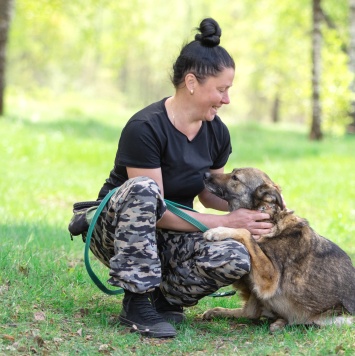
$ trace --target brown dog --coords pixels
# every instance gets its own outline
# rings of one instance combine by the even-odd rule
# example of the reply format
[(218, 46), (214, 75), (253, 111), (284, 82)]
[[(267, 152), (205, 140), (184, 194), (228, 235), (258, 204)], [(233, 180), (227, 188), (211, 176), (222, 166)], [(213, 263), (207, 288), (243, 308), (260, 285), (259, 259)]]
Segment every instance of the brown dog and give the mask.
[(214, 241), (232, 238), (244, 244), (248, 250), (251, 258), (251, 272), (233, 285), (240, 291), (245, 304), (243, 308), (235, 309), (214, 308), (205, 312), (202, 318), (207, 319), (217, 316), (257, 319), (263, 316), (276, 320), (270, 326), (271, 331), (279, 330), (287, 324), (315, 324), (321, 326), (329, 324), (351, 324), (355, 319), (348, 314), (355, 315), (355, 269), (348, 255), (336, 245), (318, 234), (309, 226), (308, 222), (284, 207), (280, 189), (264, 172), (254, 168), (234, 169), (231, 174), (205, 174), (205, 187), (211, 192), (228, 202), (230, 211), (240, 208), (264, 211), (269, 214), (274, 225), (271, 234), (265, 235), (255, 241), (246, 229), (234, 229), (221, 227), (209, 230), (204, 234), (205, 240)]

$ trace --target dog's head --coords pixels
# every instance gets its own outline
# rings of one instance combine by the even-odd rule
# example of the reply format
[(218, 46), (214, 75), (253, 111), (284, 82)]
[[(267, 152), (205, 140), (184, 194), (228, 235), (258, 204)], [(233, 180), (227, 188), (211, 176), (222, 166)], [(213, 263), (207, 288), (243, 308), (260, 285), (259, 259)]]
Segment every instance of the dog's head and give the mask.
[(228, 202), (230, 211), (242, 208), (254, 210), (269, 210), (269, 208), (274, 208), (271, 210), (283, 210), (285, 207), (282, 199), (280, 187), (276, 184), (263, 172), (255, 168), (246, 168), (234, 169), (230, 174), (215, 174), (205, 173), (204, 180), (205, 187), (212, 193), (225, 200)]

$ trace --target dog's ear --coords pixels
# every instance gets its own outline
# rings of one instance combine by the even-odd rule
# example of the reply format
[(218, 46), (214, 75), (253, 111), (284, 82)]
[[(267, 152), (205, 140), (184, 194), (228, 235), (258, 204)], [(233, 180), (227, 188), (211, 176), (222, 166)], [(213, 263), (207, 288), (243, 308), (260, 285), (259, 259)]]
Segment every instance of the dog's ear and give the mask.
[(254, 197), (255, 205), (259, 205), (259, 203), (264, 202), (277, 204), (281, 209), (282, 210), (285, 208), (282, 197), (280, 193), (280, 190), (277, 185), (274, 185), (264, 184), (256, 188), (254, 193)]

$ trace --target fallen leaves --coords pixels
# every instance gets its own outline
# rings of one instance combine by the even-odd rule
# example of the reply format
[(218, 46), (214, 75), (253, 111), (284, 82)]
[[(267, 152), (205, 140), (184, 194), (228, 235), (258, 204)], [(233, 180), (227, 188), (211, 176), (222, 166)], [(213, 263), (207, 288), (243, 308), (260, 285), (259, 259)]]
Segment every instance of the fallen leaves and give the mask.
[(335, 353), (341, 355), (345, 353), (345, 349), (341, 343), (340, 345), (336, 346), (335, 349)]
[(37, 312), (35, 312), (34, 315), (34, 320), (39, 321), (44, 321), (46, 318), (45, 313), (41, 311)]
[(5, 284), (1, 285), (0, 286), (0, 295), (2, 295), (6, 293), (4, 292), (8, 292), (10, 288), (10, 281), (7, 281)]
[(27, 277), (29, 274), (29, 267), (26, 265), (19, 265), (18, 267), (18, 271), (22, 274)]
[[(15, 336), (4, 334), (1, 337), (2, 339), (7, 341), (11, 345), (8, 345), (4, 348), (8, 351), (22, 353), (29, 349), (34, 355), (38, 353), (37, 347), (42, 349), (41, 354), (44, 355), (48, 349), (44, 340), (39, 334), (39, 329), (32, 329), (23, 335), (19, 335), (17, 341)], [(30, 344), (27, 346), (24, 344)]]
[(4, 334), (3, 336), (2, 334), (2, 339), (12, 342), (16, 341), (15, 340), (15, 339), (14, 337), (10, 335)]
[(43, 347), (45, 344), (45, 342), (41, 336), (38, 335), (34, 337), (34, 340), (36, 344), (40, 347)]
[(75, 319), (79, 319), (84, 317), (88, 315), (89, 313), (89, 309), (85, 308), (81, 308), (80, 310), (79, 308), (79, 313), (76, 313), (74, 316)]
[(55, 344), (59, 344), (63, 342), (64, 340), (64, 339), (59, 337), (55, 337), (54, 336), (53, 341)]
[(98, 349), (98, 352), (101, 353), (106, 354), (110, 354), (112, 350), (113, 352), (115, 349), (113, 347), (108, 344), (101, 344)]

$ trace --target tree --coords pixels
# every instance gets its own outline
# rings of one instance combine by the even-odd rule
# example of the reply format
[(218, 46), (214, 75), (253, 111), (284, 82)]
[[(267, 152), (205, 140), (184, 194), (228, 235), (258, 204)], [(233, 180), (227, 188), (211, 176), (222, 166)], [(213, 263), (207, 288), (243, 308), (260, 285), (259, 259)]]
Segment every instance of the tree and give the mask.
[(321, 71), (321, 50), (322, 44), (321, 23), (322, 17), (321, 0), (313, 0), (313, 6), (312, 17), (313, 21), (312, 42), (312, 121), (311, 130), (309, 135), (311, 140), (321, 140), (323, 136), (321, 129), (321, 118), (322, 114), (321, 110), (320, 93), (320, 85)]
[(13, 0), (0, 0), (0, 116), (4, 115), (4, 102), (5, 80), (5, 76), (6, 54), (6, 48), (10, 23), (12, 6), (13, 4)]
[(349, 133), (355, 133), (355, 97), (354, 99), (355, 93), (355, 0), (349, 0), (350, 10), (350, 35), (349, 58), (349, 63), (350, 71), (352, 74), (352, 80), (351, 89), (353, 96), (351, 102), (351, 110), (350, 114), (352, 121), (347, 129)]
[[(169, 77), (173, 63), (184, 43), (191, 40), (195, 34), (194, 28), (204, 16), (214, 16), (224, 30), (221, 43), (236, 60), (236, 85), (232, 88), (239, 93), (232, 96), (232, 102), (224, 110), (224, 114), (240, 120), (247, 119), (307, 123), (311, 126), (312, 112), (312, 83), (311, 58), (312, 8), (310, 0), (272, 0), (216, 1), (208, 0), (180, 1), (152, 0), (148, 2), (143, 0), (118, 1), (104, 0), (77, 0), (73, 1), (51, 0), (17, 1), (7, 48), (7, 66), (6, 71), (7, 87), (30, 96), (39, 89), (47, 94), (73, 93), (106, 97), (120, 97), (126, 106), (140, 107), (173, 92)], [(349, 122), (351, 74), (349, 70), (348, 55), (344, 51), (349, 48), (349, 1), (326, 0), (318, 3), (322, 13), (317, 16), (322, 23), (322, 34), (319, 26), (317, 36), (322, 48), (322, 75), (320, 84), (320, 56), (319, 61), (317, 90), (320, 117), (317, 122), (323, 132), (342, 133)], [(166, 21), (173, 12), (175, 21)]]

